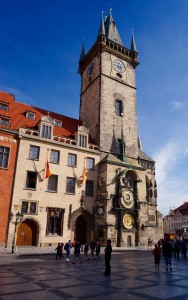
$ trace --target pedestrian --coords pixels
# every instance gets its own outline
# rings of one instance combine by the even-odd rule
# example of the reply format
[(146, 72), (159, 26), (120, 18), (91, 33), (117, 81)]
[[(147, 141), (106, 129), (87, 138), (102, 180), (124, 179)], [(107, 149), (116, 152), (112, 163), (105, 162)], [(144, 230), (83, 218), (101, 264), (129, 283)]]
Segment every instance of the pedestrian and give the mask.
[(96, 259), (99, 260), (100, 258), (100, 243), (101, 242), (97, 241), (96, 248)]
[(86, 242), (85, 241), (84, 250), (84, 255), (86, 258), (87, 259), (89, 248), (90, 250), (89, 246), (90, 245)]
[(74, 251), (74, 257), (73, 264), (76, 264), (77, 257), (80, 261), (80, 263), (83, 263), (83, 261), (82, 261), (80, 253), (81, 245), (79, 242), (75, 242)]
[(168, 269), (168, 264), (170, 268), (171, 271), (172, 269), (171, 265), (172, 251), (172, 244), (168, 238), (166, 238), (163, 244), (163, 254), (165, 258), (166, 268), (167, 271)]
[(60, 259), (60, 250), (61, 246), (59, 242), (58, 245), (55, 250), (56, 252), (56, 261), (59, 257)]
[(72, 245), (71, 240), (70, 240), (65, 244), (64, 249), (66, 252), (66, 260), (69, 261), (70, 261), (70, 257)]
[(187, 244), (185, 238), (183, 238), (181, 242), (181, 247), (182, 255), (182, 259), (185, 258), (186, 260), (187, 256)]
[(108, 239), (106, 244), (105, 253), (105, 264), (106, 268), (104, 274), (106, 276), (110, 276), (111, 274), (111, 268), (110, 264), (111, 258), (112, 249), (111, 245), (111, 241), (112, 240)]
[(160, 247), (156, 244), (155, 243), (155, 247), (152, 251), (153, 257), (154, 255), (155, 268), (159, 270), (159, 266), (161, 257), (161, 251)]
[(175, 248), (174, 257), (178, 259), (179, 259), (180, 247), (180, 245), (179, 240), (176, 240), (175, 243)]
[(93, 241), (90, 243), (91, 255), (91, 259), (93, 259), (94, 261), (95, 257), (94, 254), (96, 245), (95, 241)]
[(64, 248), (64, 244), (62, 242), (60, 245), (59, 257), (60, 259), (63, 258), (64, 260), (63, 250)]

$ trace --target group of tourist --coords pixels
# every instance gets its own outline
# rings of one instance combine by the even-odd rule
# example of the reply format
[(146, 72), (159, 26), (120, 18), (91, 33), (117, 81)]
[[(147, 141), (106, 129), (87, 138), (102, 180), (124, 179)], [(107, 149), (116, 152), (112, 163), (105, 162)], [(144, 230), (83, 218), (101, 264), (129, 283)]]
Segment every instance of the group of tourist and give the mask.
[(179, 259), (181, 254), (182, 259), (186, 259), (187, 257), (187, 243), (188, 243), (187, 239), (184, 238), (180, 239), (176, 239), (176, 238), (171, 241), (169, 238), (165, 238), (165, 240), (161, 240), (156, 244), (154, 249), (152, 251), (153, 257), (154, 255), (155, 268), (159, 270), (159, 266), (161, 258), (161, 254), (165, 258), (166, 270), (172, 270), (172, 258)]
[[(79, 241), (76, 241), (71, 243), (70, 239), (65, 245), (62, 243), (58, 243), (58, 244), (55, 250), (56, 252), (56, 260), (60, 260), (63, 258), (64, 260), (64, 255), (63, 250), (65, 250), (66, 254), (66, 261), (70, 261), (71, 250), (73, 247), (74, 251), (74, 254), (72, 262), (72, 264), (76, 264), (77, 261), (80, 261), (80, 263), (83, 263), (83, 260), (81, 256), (81, 246), (82, 246)], [(100, 260), (100, 252), (101, 248), (100, 243), (99, 241), (95, 242), (96, 241), (92, 241), (90, 244), (86, 242), (83, 247), (85, 259), (90, 260)], [(111, 246), (111, 240), (108, 239), (107, 242), (105, 249), (104, 248), (105, 254), (105, 262), (106, 268), (104, 274), (106, 276), (110, 276), (111, 272), (110, 262), (111, 258), (112, 247)], [(90, 250), (90, 258), (88, 254), (88, 253)]]

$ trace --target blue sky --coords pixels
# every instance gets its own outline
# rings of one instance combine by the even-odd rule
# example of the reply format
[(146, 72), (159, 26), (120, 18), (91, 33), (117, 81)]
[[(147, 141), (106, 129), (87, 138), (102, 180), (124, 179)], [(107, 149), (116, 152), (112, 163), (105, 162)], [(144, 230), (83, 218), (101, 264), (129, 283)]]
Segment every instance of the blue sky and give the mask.
[(130, 48), (132, 28), (134, 32), (140, 63), (136, 70), (137, 86), (137, 105), (139, 129), (143, 150), (156, 161), (156, 174), (158, 186), (158, 208), (163, 214), (167, 214), (170, 208), (176, 207), (188, 200), (188, 128), (187, 124), (188, 114), (188, 57), (187, 53), (188, 45), (188, 21), (187, 17), (188, 7), (188, 0), (136, 0), (132, 1), (122, 0), (89, 0), (72, 1), (58, 0), (0, 0), (0, 90), (12, 93), (18, 101), (73, 117), (78, 118), (79, 114), (80, 78), (77, 72), (80, 53), (83, 41), (87, 51), (96, 40), (101, 17), (101, 10), (109, 12), (110, 2), (112, 7), (112, 14), (125, 47)]

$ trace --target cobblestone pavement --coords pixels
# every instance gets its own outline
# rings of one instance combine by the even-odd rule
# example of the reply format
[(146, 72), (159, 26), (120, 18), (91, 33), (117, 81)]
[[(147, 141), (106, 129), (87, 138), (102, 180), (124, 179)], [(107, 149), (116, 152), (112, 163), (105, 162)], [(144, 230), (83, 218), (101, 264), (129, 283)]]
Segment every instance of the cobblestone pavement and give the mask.
[(0, 300), (30, 300), (32, 299), (43, 300), (49, 299), (51, 300), (68, 299), (88, 299), (99, 300), (124, 299), (128, 300), (149, 299), (155, 300), (160, 299), (169, 299), (173, 300), (188, 299), (188, 260), (173, 260), (172, 267), (172, 271), (166, 271), (163, 257), (161, 260), (160, 271), (155, 270), (153, 258), (150, 251), (114, 251), (111, 263), (112, 269), (112, 273), (110, 277), (103, 276), (104, 268), (104, 255), (101, 256), (101, 260), (97, 261), (93, 260), (84, 260), (83, 264), (78, 263), (74, 265), (64, 259), (60, 261), (55, 261), (55, 255), (38, 255), (34, 254), (16, 255), (10, 255), (2, 254), (0, 257)]

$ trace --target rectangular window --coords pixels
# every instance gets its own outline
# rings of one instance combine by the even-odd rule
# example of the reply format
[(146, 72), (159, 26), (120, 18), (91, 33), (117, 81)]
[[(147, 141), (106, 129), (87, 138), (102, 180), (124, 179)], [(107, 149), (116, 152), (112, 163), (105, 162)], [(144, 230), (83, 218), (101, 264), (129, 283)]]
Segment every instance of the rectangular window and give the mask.
[(0, 116), (0, 124), (7, 126), (9, 125), (9, 118), (4, 117)]
[(94, 159), (92, 158), (87, 158), (86, 165), (86, 169), (91, 170), (95, 169), (94, 168)]
[(123, 116), (123, 104), (121, 100), (116, 100), (115, 107), (116, 115), (119, 116)]
[(9, 167), (8, 166), (9, 155), (10, 149), (8, 147), (4, 147), (0, 146), (0, 167), (5, 168)]
[(54, 125), (60, 127), (62, 127), (62, 122), (57, 120), (54, 120)]
[(59, 163), (60, 152), (55, 150), (51, 150), (50, 161), (52, 163)]
[(30, 112), (26, 112), (26, 118), (33, 120), (35, 120), (35, 113)]
[(74, 154), (69, 153), (68, 156), (68, 165), (71, 166), (76, 166), (77, 164), (77, 156), (78, 155)]
[(79, 135), (79, 146), (84, 147), (86, 148), (87, 146), (87, 136), (85, 135)]
[(42, 126), (42, 137), (45, 138), (51, 139), (51, 126), (43, 125)]
[(51, 175), (48, 179), (48, 191), (57, 192), (58, 177), (57, 175)]
[(39, 149), (41, 149), (37, 146), (30, 145), (29, 158), (32, 159), (37, 159), (35, 160), (39, 159)]
[(59, 208), (47, 208), (47, 221), (46, 234), (49, 235), (57, 235), (62, 236), (63, 234), (63, 224), (64, 210), (63, 210)]
[(29, 201), (22, 201), (21, 212), (24, 214), (37, 214), (37, 202)]
[(36, 172), (28, 171), (27, 172), (26, 187), (26, 188), (35, 189), (36, 189), (37, 174)]
[(86, 191), (85, 192), (86, 196), (93, 196), (93, 181), (86, 180)]
[(69, 177), (67, 177), (67, 179), (66, 192), (71, 194), (75, 194), (75, 178)]
[(7, 111), (9, 109), (9, 105), (5, 103), (1, 102), (0, 103), (0, 110), (6, 110)]

